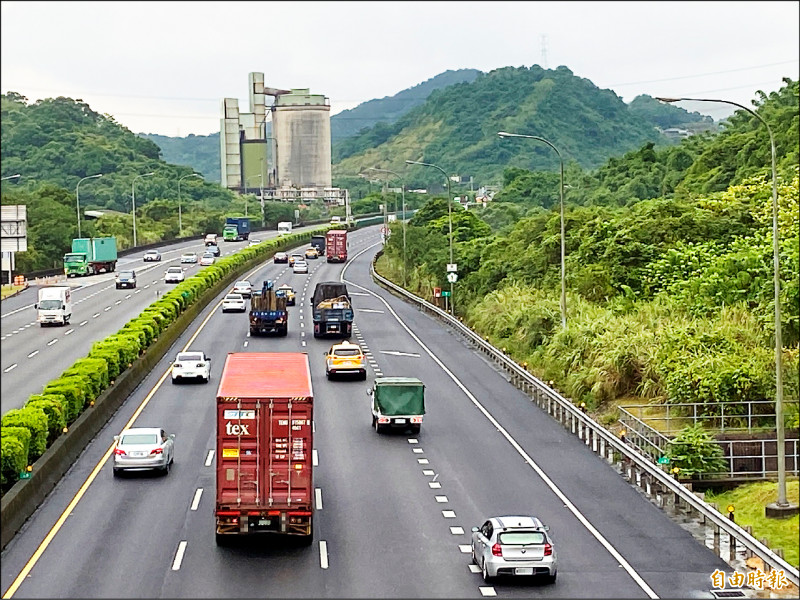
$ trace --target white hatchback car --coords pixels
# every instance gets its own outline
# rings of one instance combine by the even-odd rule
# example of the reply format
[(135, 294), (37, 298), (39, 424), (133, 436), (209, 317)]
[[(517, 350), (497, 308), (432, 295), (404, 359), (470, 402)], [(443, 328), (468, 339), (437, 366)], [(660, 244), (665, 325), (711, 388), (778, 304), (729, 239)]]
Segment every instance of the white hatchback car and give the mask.
[(131, 428), (122, 431), (120, 435), (114, 436), (115, 443), (114, 450), (113, 475), (117, 476), (123, 471), (132, 470), (155, 469), (166, 475), (174, 460), (174, 442), (175, 434), (166, 434), (165, 429), (155, 428)]
[(164, 279), (166, 283), (179, 283), (185, 281), (185, 276), (184, 272), (182, 268), (177, 266), (169, 267), (165, 274)]
[(241, 294), (235, 293), (230, 293), (223, 298), (222, 305), (222, 312), (244, 312), (247, 310), (245, 298)]
[(555, 583), (557, 575), (557, 556), (553, 541), (549, 534), (549, 529), (538, 517), (513, 515), (493, 517), (486, 520), (481, 527), (472, 527), (471, 551), (473, 563), (480, 567), (484, 582), (489, 582), (496, 577), (507, 576), (529, 576), (542, 577), (548, 583)]
[(187, 352), (179, 352), (172, 366), (171, 374), (172, 378), (172, 383), (177, 383), (187, 379), (199, 379), (204, 383), (208, 383), (210, 379), (210, 358), (206, 356), (204, 352), (196, 351), (191, 351)]

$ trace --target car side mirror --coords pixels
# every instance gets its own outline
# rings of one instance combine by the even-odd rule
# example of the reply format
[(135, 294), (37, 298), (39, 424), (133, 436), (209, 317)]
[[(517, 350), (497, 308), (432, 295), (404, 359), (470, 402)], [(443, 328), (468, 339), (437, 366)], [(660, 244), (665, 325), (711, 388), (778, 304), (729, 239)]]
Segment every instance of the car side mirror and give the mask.
[(473, 526), (471, 529), (472, 532), (474, 533), (479, 531), (479, 528), (477, 526)]
[(38, 309), (38, 303), (35, 303), (34, 305), (34, 309)]
[(373, 394), (373, 389), (371, 388), (367, 388), (366, 393), (367, 395), (372, 396)]

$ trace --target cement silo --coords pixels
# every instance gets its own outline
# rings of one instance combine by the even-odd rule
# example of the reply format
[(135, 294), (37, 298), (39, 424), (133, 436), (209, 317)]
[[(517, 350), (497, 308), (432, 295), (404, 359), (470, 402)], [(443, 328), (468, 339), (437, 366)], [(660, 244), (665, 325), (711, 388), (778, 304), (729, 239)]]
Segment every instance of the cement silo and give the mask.
[(331, 155), (330, 106), (326, 97), (322, 95), (310, 94), (310, 89), (292, 89), (289, 94), (277, 95), (271, 109), (273, 132), (275, 138), (277, 154), (277, 175), (279, 188), (316, 188), (320, 190), (331, 186)]

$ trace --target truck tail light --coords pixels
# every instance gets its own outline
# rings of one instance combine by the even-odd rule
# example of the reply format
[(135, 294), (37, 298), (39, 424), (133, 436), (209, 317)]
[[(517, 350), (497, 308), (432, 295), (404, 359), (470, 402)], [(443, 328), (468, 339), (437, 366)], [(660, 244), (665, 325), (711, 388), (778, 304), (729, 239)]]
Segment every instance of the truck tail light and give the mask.
[(379, 417), (377, 422), (383, 424), (390, 423), (390, 419), (387, 417)]
[(546, 543), (544, 547), (544, 556), (551, 556), (552, 554), (552, 546), (550, 543)]
[(411, 423), (416, 424), (421, 424), (423, 420), (423, 417), (421, 416), (415, 416), (410, 419)]
[(294, 465), (294, 469), (297, 471), (299, 471), (303, 469), (303, 464), (301, 463), (295, 463)]
[(502, 548), (500, 544), (499, 543), (495, 543), (492, 547), (492, 555), (502, 557)]
[(267, 512), (267, 516), (278, 516), (280, 515), (280, 511), (276, 510), (271, 510)]
[(219, 517), (222, 516), (238, 516), (240, 512), (236, 511), (227, 511), (219, 510), (217, 511), (216, 511), (215, 515)]
[(288, 511), (287, 515), (290, 516), (311, 516), (312, 512), (310, 511)]

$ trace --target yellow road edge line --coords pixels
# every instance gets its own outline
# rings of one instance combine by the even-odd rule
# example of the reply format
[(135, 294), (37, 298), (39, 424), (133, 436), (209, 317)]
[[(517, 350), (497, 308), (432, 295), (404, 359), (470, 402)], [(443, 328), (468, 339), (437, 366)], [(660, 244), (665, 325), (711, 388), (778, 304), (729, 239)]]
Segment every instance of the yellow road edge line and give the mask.
[[(105, 453), (42, 542), (11, 585), (2, 596), (3, 599), (11, 598), (36, 564), (55, 536), (60, 530), (69, 515), (75, 508), (110, 456), (114, 447), (113, 443)], [(171, 372), (171, 364), (134, 413), (123, 429), (129, 428), (135, 421)], [(202, 330), (221, 304), (222, 299), (214, 307), (203, 321), (181, 351), (186, 351)]]

